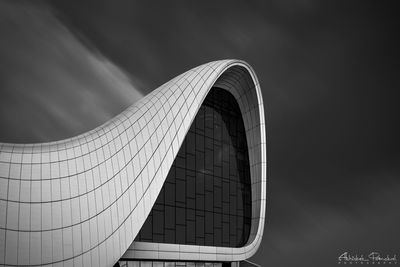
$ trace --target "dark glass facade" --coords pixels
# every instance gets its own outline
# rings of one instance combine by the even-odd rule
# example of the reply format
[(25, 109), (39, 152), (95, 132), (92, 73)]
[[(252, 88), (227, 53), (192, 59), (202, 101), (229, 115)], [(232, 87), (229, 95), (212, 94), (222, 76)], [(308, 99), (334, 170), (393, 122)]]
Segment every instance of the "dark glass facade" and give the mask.
[(170, 170), (165, 183), (152, 210), (135, 241), (197, 245), (229, 247), (241, 247), (247, 242), (251, 223), (251, 192), (249, 163), (246, 138), (243, 121), (239, 107), (235, 99), (228, 91), (214, 87), (208, 95), (195, 118), (187, 135)]

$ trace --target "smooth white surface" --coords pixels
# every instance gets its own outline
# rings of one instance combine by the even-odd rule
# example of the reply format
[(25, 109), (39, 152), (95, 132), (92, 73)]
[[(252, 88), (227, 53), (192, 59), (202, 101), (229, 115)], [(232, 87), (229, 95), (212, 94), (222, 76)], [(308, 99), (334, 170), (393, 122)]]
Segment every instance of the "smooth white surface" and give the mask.
[[(253, 255), (260, 244), (263, 231), (265, 213), (266, 167), (265, 125), (262, 98), (258, 82), (252, 68), (244, 62), (235, 60), (224, 60), (208, 63), (190, 70), (161, 86), (117, 116), (99, 127), (82, 135), (70, 139), (49, 143), (20, 145), (0, 143), (0, 265), (39, 265), (60, 263), (66, 265), (111, 266), (121, 258), (188, 259), (240, 261)], [(214, 85), (229, 91), (235, 96), (243, 116), (247, 139), (251, 169), (253, 216), (249, 240), (243, 248), (217, 248), (183, 245), (169, 245), (168, 249), (162, 249), (165, 245), (150, 243), (132, 243), (147, 217), (164, 182), (175, 157), (196, 114), (208, 92)]]

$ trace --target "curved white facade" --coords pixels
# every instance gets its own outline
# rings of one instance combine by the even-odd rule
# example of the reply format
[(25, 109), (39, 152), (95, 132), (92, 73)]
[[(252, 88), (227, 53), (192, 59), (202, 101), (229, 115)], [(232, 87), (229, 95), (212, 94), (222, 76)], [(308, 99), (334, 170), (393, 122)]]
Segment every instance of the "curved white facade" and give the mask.
[[(217, 261), (241, 261), (253, 255), (260, 244), (263, 232), (265, 212), (266, 176), (266, 143), (264, 113), (261, 91), (255, 74), (249, 65), (244, 62), (235, 60), (224, 60), (205, 64), (184, 73), (158, 88), (117, 116), (98, 128), (73, 138), (55, 142), (38, 144), (0, 144), (0, 265), (60, 265), (111, 266), (120, 259), (155, 259)], [(136, 242), (132, 243), (145, 221), (163, 185), (169, 170), (191, 124), (208, 92), (214, 86), (227, 90), (236, 98), (243, 117), (248, 146), (252, 188), (252, 222), (250, 236), (246, 245), (240, 248), (234, 248)]]

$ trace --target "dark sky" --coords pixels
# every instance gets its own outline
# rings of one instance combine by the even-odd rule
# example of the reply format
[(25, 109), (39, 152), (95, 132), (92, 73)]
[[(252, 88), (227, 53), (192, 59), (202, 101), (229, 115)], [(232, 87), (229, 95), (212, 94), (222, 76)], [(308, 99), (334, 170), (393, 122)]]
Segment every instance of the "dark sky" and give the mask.
[(69, 137), (92, 129), (119, 113), (137, 99), (186, 70), (212, 60), (231, 58), (243, 59), (254, 67), (261, 84), (266, 112), (268, 142), (267, 219), (263, 242), (257, 253), (251, 260), (263, 266), (337, 266), (337, 256), (346, 251), (359, 254), (368, 254), (373, 251), (400, 256), (400, 164), (399, 95), (399, 28), (398, 9), (386, 1), (283, 1), (107, 1), (0, 1), (0, 140), (4, 142), (41, 142)]

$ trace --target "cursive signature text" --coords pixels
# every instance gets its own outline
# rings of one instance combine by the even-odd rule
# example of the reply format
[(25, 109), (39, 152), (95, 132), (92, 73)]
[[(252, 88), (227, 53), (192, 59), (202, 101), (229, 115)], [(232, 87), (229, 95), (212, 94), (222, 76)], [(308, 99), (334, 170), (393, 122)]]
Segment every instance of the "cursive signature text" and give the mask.
[(345, 263), (349, 262), (350, 263), (365, 263), (363, 262), (369, 263), (369, 262), (373, 263), (377, 262), (378, 263), (382, 263), (397, 264), (397, 256), (395, 253), (393, 256), (387, 255), (383, 256), (378, 252), (373, 252), (369, 253), (366, 257), (364, 254), (351, 254), (348, 252), (343, 252), (338, 258), (339, 263), (343, 262)]

